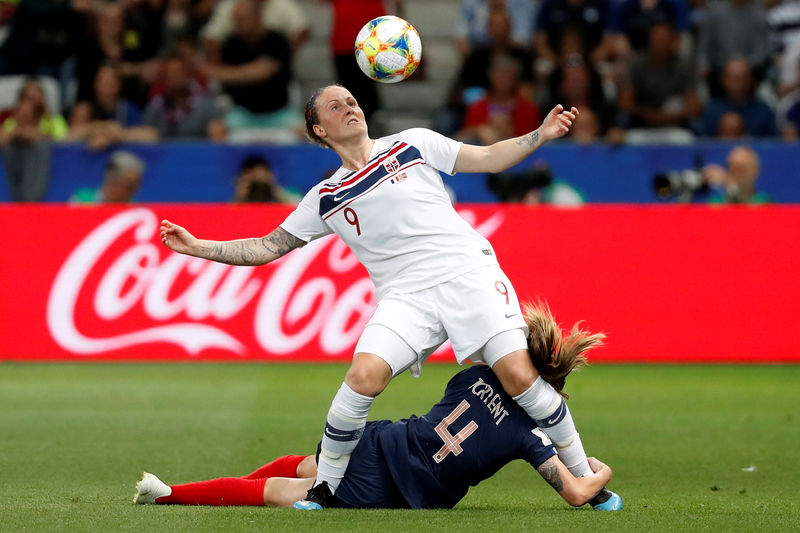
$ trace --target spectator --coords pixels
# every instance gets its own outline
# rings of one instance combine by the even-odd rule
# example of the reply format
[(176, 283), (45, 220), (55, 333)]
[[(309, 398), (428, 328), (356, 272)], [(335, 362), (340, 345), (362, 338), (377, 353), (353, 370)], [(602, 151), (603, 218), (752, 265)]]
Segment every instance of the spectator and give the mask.
[(167, 0), (162, 23), (161, 45), (158, 56), (163, 57), (168, 57), (178, 53), (178, 46), (185, 36), (197, 36), (207, 22), (213, 9), (212, 3), (207, 0), (200, 2), (194, 2), (190, 0)]
[(570, 138), (577, 144), (592, 144), (602, 138), (603, 130), (600, 120), (594, 110), (590, 108), (580, 108), (580, 115), (573, 125)]
[(277, 179), (268, 161), (260, 155), (252, 155), (247, 157), (242, 161), (240, 171), (236, 178), (233, 202), (271, 202), (291, 204), (297, 204), (303, 196), (293, 191), (289, 191), (278, 184)]
[(97, 72), (94, 85), (95, 99), (89, 102), (79, 102), (74, 106), (70, 115), (69, 140), (86, 141), (90, 149), (103, 149), (111, 144), (127, 141), (153, 141), (158, 139), (157, 129), (147, 126), (143, 126), (141, 113), (135, 105), (120, 96), (121, 82), (117, 69), (109, 65), (103, 65)]
[[(258, 0), (256, 18), (260, 18), (263, 28), (283, 34), (288, 42), (290, 51), (294, 53), (303, 45), (310, 35), (310, 30), (306, 17), (294, 0)], [(221, 48), (225, 40), (234, 33), (234, 9), (239, 0), (220, 0), (214, 9), (211, 19), (202, 30), (207, 59), (212, 63), (218, 63), (222, 61)]]
[(533, 96), (533, 57), (527, 48), (518, 46), (514, 42), (511, 37), (511, 18), (509, 13), (506, 9), (499, 8), (490, 10), (487, 25), (487, 35), (488, 41), (485, 45), (474, 47), (464, 60), (459, 74), (458, 83), (459, 88), (463, 90), (473, 88), (488, 90), (490, 86), (489, 70), (493, 58), (501, 55), (510, 56), (518, 61), (520, 68), (520, 81), (523, 85), (523, 92), (529, 96)]
[(76, 77), (78, 84), (77, 101), (88, 101), (94, 99), (94, 82), (98, 69), (104, 64), (115, 64), (123, 60), (124, 47), (123, 42), (123, 9), (119, 3), (111, 2), (104, 5), (94, 20), (94, 30), (87, 39), (83, 40), (79, 49), (78, 60), (76, 66)]
[(124, 5), (124, 23), (125, 39), (124, 43), (128, 59), (133, 62), (140, 62), (149, 60), (157, 57), (162, 45), (163, 22), (164, 17), (166, 0), (128, 0)]
[(682, 55), (695, 55), (689, 51), (691, 40), (691, 25), (688, 6), (685, 0), (623, 0), (613, 3), (610, 26), (609, 49), (609, 59), (613, 78), (617, 84), (623, 83), (631, 62), (633, 54), (645, 52), (647, 48), (650, 30), (653, 25), (667, 23), (672, 24), (680, 34), (683, 50)]
[(603, 91), (601, 78), (586, 62), (582, 56), (575, 54), (560, 61), (560, 66), (554, 73), (550, 80), (550, 84), (547, 108), (551, 108), (560, 103), (564, 105), (575, 106), (580, 110), (580, 114), (574, 125), (570, 138), (578, 142), (586, 142), (589, 138), (600, 137), (610, 135), (615, 138), (609, 140), (618, 140), (622, 133), (616, 131), (616, 108), (608, 102)]
[(164, 61), (162, 83), (164, 88), (163, 92), (152, 99), (144, 111), (144, 123), (157, 129), (160, 138), (168, 139), (185, 138), (207, 138), (217, 141), (225, 140), (225, 129), (222, 112), (215, 104), (204, 88), (190, 78), (187, 67), (180, 57), (175, 56)]
[(92, 4), (91, 0), (52, 1), (48, 0), (21, 0), (16, 8), (9, 24), (8, 36), (0, 49), (0, 75), (13, 74), (44, 75), (60, 80), (66, 80), (65, 60), (72, 56), (79, 40), (84, 35), (85, 27)]
[[(549, 77), (558, 64), (559, 56), (570, 54), (576, 46), (581, 50), (581, 54), (590, 59), (592, 64), (597, 68), (609, 57), (611, 48), (611, 42), (607, 32), (610, 22), (610, 4), (608, 0), (543, 0), (535, 25), (534, 46), (537, 57), (537, 73), (544, 78)], [(569, 50), (565, 50), (565, 44), (569, 44)]]
[(62, 116), (49, 114), (42, 85), (34, 79), (29, 79), (24, 83), (19, 92), (17, 105), (10, 116), (5, 119), (0, 127), (0, 146), (11, 199), (17, 201), (31, 202), (44, 200), (50, 176), (51, 152), (51, 141), (64, 139), (67, 132), (67, 124)]
[(161, 40), (160, 33), (155, 39), (155, 44), (146, 46), (139, 41), (152, 38), (150, 30), (143, 27), (148, 21), (155, 22), (160, 14), (157, 10), (142, 3), (130, 4), (132, 11), (126, 12), (122, 3), (110, 2), (102, 7), (94, 22), (95, 27), (90, 37), (84, 40), (79, 50), (76, 71), (78, 84), (77, 101), (94, 100), (95, 76), (102, 65), (114, 65), (120, 76), (122, 84), (121, 93), (123, 97), (141, 107), (146, 103), (149, 86), (154, 80), (158, 66), (155, 54)]
[(784, 140), (795, 141), (800, 137), (800, 89), (796, 89), (782, 98), (779, 102), (777, 108), (777, 120)]
[(76, 191), (71, 198), (70, 202), (87, 204), (104, 203), (126, 203), (135, 202), (134, 198), (140, 187), (145, 166), (142, 160), (130, 152), (122, 151), (115, 151), (109, 157), (105, 166), (101, 186), (97, 188), (83, 188)]
[(232, 98), (234, 106), (226, 115), (226, 124), (230, 131), (258, 128), (268, 128), (291, 129), (303, 124), (298, 112), (289, 108), (290, 54), (289, 45), (283, 34), (264, 28), (259, 17), (259, 4), (254, 0), (239, 0), (233, 10), (234, 24), (234, 33), (225, 40), (221, 50), (222, 64), (207, 64), (206, 69), (207, 78), (221, 82), (224, 91)]
[(729, 0), (729, 1), (710, 3), (705, 23), (700, 30), (698, 48), (700, 74), (708, 79), (711, 92), (714, 96), (721, 94), (722, 88), (719, 83), (719, 76), (727, 63), (734, 57), (744, 58), (757, 79), (761, 79), (769, 56), (769, 48), (768, 44), (769, 28), (764, 9), (761, 4), (750, 0)]
[[(174, 52), (165, 57), (169, 58), (173, 57), (177, 58), (182, 62), (184, 69), (192, 84), (205, 91), (210, 93), (209, 88), (209, 81), (205, 74), (205, 64), (198, 51), (198, 42), (197, 37), (190, 33), (186, 33), (177, 37), (174, 46)], [(162, 61), (159, 66), (158, 71), (158, 75), (150, 87), (148, 97), (148, 101), (161, 94), (166, 90), (165, 81), (165, 73), (166, 61)]]
[(746, 126), (743, 118), (739, 113), (733, 112), (725, 112), (720, 118), (716, 135), (719, 139), (728, 140), (743, 139), (746, 135)]
[(762, 100), (755, 96), (755, 86), (752, 74), (747, 60), (743, 58), (733, 58), (728, 61), (724, 68), (721, 83), (724, 93), (721, 97), (712, 98), (707, 105), (696, 128), (698, 134), (702, 136), (715, 136), (719, 130), (721, 118), (727, 113), (732, 112), (739, 114), (744, 121), (746, 135), (753, 137), (769, 137), (778, 135), (775, 115), (772, 109)]
[(619, 109), (629, 117), (627, 126), (650, 128), (688, 127), (690, 121), (701, 112), (701, 103), (698, 95), (694, 64), (680, 54), (680, 36), (672, 24), (667, 22), (660, 22), (652, 25), (649, 32), (647, 51), (636, 55), (629, 68), (627, 79), (619, 90)]
[(717, 165), (706, 165), (702, 170), (703, 179), (714, 188), (721, 191), (711, 197), (711, 203), (730, 204), (749, 204), (754, 205), (770, 203), (771, 199), (766, 193), (756, 191), (756, 182), (760, 173), (760, 161), (756, 152), (751, 148), (744, 146), (739, 146), (730, 151), (727, 157), (727, 168)]
[(489, 145), (501, 140), (523, 135), (539, 122), (539, 109), (531, 98), (521, 93), (519, 76), (520, 65), (514, 58), (507, 56), (497, 56), (492, 59), (489, 73), (491, 85), (487, 95), (473, 103), (467, 110), (463, 128), (459, 137), (474, 140), (483, 145)]
[(500, 9), (508, 12), (511, 23), (510, 38), (515, 47), (522, 48), (529, 48), (532, 37), (532, 26), (531, 22), (534, 18), (538, 1), (526, 0), (462, 0), (459, 17), (456, 22), (454, 32), (454, 40), (456, 48), (464, 56), (476, 48), (484, 48), (490, 45), (489, 24), (490, 12)]
[(651, 27), (656, 23), (671, 23), (682, 36), (688, 33), (690, 29), (689, 10), (685, 0), (622, 0), (614, 5), (610, 24), (612, 33), (622, 40), (622, 47), (640, 53), (647, 49)]
[(162, 47), (162, 42), (165, 10), (164, 6), (165, 0), (129, 0), (124, 4), (123, 29), (124, 36), (123, 43), (124, 48), (122, 61), (118, 66), (122, 81), (122, 95), (141, 108), (146, 104), (149, 88), (156, 76), (159, 64), (158, 55)]
[(708, 0), (687, 0), (689, 10), (690, 30), (695, 54), (697, 51), (698, 38), (701, 30), (705, 24), (708, 16)]
[(449, 92), (446, 106), (439, 110), (434, 118), (435, 130), (450, 136), (462, 128), (466, 107), (485, 95), (490, 86), (489, 72), (492, 59), (497, 56), (510, 56), (517, 60), (520, 66), (520, 91), (530, 98), (534, 96), (533, 57), (527, 50), (516, 46), (511, 40), (511, 24), (509, 14), (504, 8), (491, 9), (488, 18), (488, 31), (489, 41), (488, 45), (475, 48), (464, 59), (457, 80)]

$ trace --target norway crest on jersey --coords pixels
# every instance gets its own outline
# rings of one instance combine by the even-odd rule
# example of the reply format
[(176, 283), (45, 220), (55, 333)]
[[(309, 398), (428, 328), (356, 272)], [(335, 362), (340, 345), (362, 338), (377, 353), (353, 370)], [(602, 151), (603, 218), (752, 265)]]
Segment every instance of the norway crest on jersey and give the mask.
[(388, 173), (393, 173), (400, 169), (400, 165), (396, 157), (391, 157), (383, 163), (385, 168)]
[[(389, 175), (397, 172), (400, 168), (400, 164), (396, 157), (391, 157), (383, 163), (384, 167)], [(392, 184), (401, 182), (407, 178), (406, 173), (402, 172), (392, 177), (390, 181)]]

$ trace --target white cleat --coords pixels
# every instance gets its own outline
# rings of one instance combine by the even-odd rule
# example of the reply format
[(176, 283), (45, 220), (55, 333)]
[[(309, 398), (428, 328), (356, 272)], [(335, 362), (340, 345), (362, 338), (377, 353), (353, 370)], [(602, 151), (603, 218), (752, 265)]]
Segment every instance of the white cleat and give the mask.
[(164, 483), (156, 476), (145, 471), (142, 478), (136, 485), (137, 492), (132, 500), (136, 504), (157, 504), (156, 499), (162, 497), (168, 496), (172, 494), (172, 489)]

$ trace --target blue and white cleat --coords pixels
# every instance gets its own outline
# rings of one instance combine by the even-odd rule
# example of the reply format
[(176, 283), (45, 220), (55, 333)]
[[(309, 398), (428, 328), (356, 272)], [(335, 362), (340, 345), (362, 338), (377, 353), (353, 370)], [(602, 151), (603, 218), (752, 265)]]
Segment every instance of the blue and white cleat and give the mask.
[(321, 510), (326, 507), (330, 507), (333, 502), (333, 495), (326, 481), (323, 481), (309, 490), (305, 499), (295, 502), (293, 506), (294, 509), (305, 510)]
[(294, 503), (293, 506), (294, 509), (305, 510), (322, 510), (323, 508), (319, 503), (307, 500), (301, 500)]
[(605, 488), (603, 488), (600, 493), (588, 502), (594, 510), (603, 511), (615, 511), (622, 510), (623, 506), (622, 498), (617, 494)]

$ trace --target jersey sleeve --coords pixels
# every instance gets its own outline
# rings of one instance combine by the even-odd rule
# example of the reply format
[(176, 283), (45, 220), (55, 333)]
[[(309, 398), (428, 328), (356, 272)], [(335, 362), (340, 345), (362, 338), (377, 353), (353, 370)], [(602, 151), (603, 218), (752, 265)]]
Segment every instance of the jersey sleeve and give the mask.
[(444, 172), (449, 175), (454, 174), (453, 169), (462, 143), (430, 130), (422, 128), (414, 128), (406, 131), (405, 140), (419, 149), (426, 163), (439, 171)]
[(312, 188), (301, 201), (296, 208), (279, 226), (296, 237), (306, 242), (331, 234), (334, 231), (324, 222), (319, 213), (319, 198), (317, 188)]
[(524, 440), (523, 449), (525, 460), (530, 463), (533, 467), (538, 469), (540, 465), (553, 456), (558, 455), (550, 440), (540, 428), (533, 428), (528, 434)]

